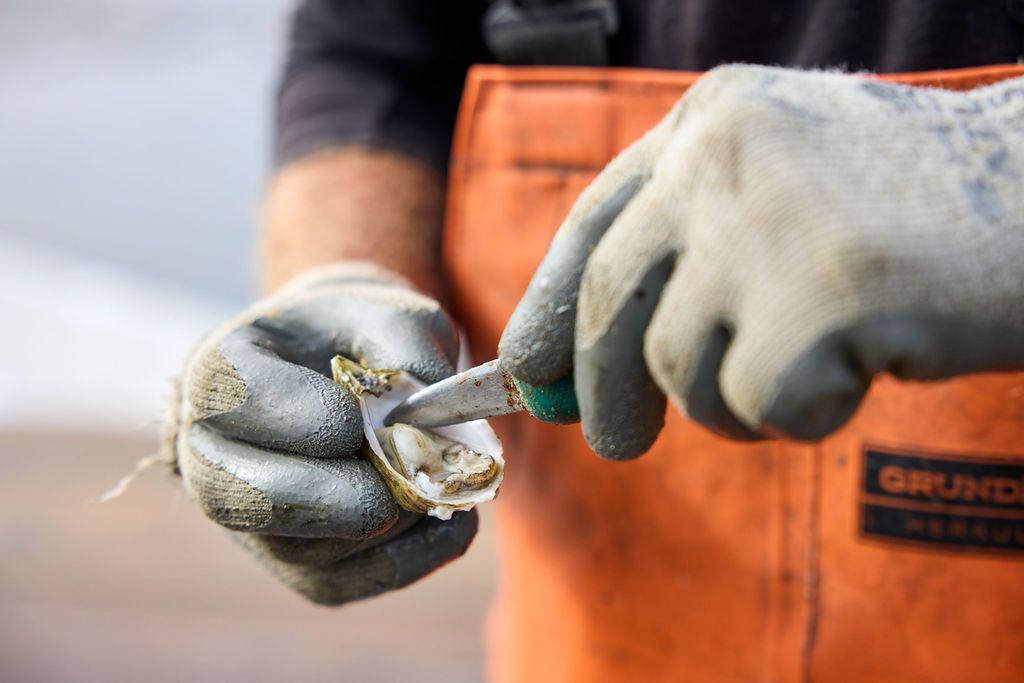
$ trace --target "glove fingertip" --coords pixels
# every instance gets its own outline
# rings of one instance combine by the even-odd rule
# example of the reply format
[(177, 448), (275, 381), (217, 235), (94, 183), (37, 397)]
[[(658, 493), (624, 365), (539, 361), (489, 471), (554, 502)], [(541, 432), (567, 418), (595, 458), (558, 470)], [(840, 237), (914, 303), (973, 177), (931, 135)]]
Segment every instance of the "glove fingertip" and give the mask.
[(305, 440), (307, 448), (298, 452), (315, 457), (338, 457), (358, 452), (361, 447), (364, 436), (364, 428), (361, 410), (358, 399), (331, 379), (316, 374), (317, 382), (321, 384), (321, 395), (323, 399), (323, 421), (320, 427)]
[(659, 396), (651, 399), (650, 404), (660, 404), (660, 410), (648, 404), (641, 415), (633, 415), (618, 423), (610, 418), (598, 425), (590, 431), (584, 421), (584, 436), (588, 444), (595, 453), (604, 459), (616, 461), (632, 460), (646, 453), (654, 444), (664, 425), (664, 415), (665, 399)]
[(826, 342), (814, 346), (802, 355), (783, 375), (774, 396), (764, 408), (762, 422), (766, 431), (802, 441), (817, 441), (827, 436), (845, 424), (856, 412), (870, 384), (870, 378), (864, 378), (852, 367), (846, 363), (838, 345)]
[(502, 367), (518, 380), (530, 385), (540, 386), (552, 383), (570, 372), (572, 365), (572, 318), (563, 325), (552, 325), (542, 326), (536, 320), (518, 321), (514, 316), (498, 344), (498, 353)]

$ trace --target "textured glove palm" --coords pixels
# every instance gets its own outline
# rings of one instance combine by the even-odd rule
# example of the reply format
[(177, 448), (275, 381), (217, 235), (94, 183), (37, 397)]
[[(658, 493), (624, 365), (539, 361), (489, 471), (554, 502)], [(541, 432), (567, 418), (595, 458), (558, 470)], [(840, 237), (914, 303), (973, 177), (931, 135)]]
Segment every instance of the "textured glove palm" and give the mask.
[(457, 514), (447, 523), (400, 511), (372, 465), (356, 457), (363, 438), (363, 425), (356, 400), (330, 379), (329, 360), (338, 352), (374, 367), (405, 370), (430, 383), (452, 374), (459, 341), (452, 324), (436, 302), (413, 292), (395, 278), (372, 267), (348, 264), (331, 267), (308, 274), (220, 328), (201, 343), (186, 362), (181, 384), (181, 398), (172, 420), (176, 460), (186, 488), (209, 518), (227, 528), (278, 577), (316, 602), (336, 604), (374, 595), (412, 582), (464, 551), (476, 531), (476, 513)]
[(834, 74), (735, 65), (716, 69), (700, 80), (663, 121), (614, 160), (582, 194), (558, 233), (503, 335), (499, 355), (518, 380), (543, 385), (573, 371), (585, 436), (595, 451), (609, 458), (633, 457), (649, 449), (662, 425), (666, 393), (694, 419), (716, 431), (744, 439), (779, 433), (814, 440), (839, 427), (855, 410), (874, 375), (885, 370), (903, 378), (927, 379), (1024, 366), (1024, 84), (1019, 79), (967, 93), (920, 89)]

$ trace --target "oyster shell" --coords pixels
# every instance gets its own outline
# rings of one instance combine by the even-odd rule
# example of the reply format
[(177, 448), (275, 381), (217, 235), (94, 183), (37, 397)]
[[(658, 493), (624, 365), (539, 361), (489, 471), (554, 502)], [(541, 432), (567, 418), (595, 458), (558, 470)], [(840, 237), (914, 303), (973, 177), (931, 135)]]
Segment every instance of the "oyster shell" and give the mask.
[(362, 453), (376, 468), (401, 507), (407, 510), (429, 514), (440, 519), (449, 519), (454, 511), (470, 509), (478, 504), (493, 499), (502, 480), (504, 463), (501, 442), (484, 419), (427, 430), (400, 423), (385, 428), (383, 420), (393, 407), (426, 385), (405, 372), (367, 368), (342, 356), (336, 356), (331, 363), (334, 380), (346, 387), (357, 399), (362, 410), (365, 440)]

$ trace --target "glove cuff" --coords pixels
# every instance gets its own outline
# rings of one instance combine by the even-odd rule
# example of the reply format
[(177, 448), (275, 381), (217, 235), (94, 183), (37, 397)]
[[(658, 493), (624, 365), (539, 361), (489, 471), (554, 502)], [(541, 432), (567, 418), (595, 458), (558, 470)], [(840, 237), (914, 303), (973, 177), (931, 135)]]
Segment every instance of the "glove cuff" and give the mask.
[(161, 461), (166, 461), (174, 474), (180, 477), (180, 471), (177, 458), (177, 443), (178, 435), (181, 429), (180, 417), (181, 413), (181, 380), (174, 377), (171, 381), (171, 394), (166, 404), (165, 417), (159, 433), (160, 444), (159, 449), (159, 457)]
[(367, 261), (338, 261), (306, 269), (285, 283), (274, 295), (287, 294), (302, 290), (312, 289), (327, 285), (358, 283), (389, 284), (415, 289), (411, 282), (402, 276), (373, 262)]

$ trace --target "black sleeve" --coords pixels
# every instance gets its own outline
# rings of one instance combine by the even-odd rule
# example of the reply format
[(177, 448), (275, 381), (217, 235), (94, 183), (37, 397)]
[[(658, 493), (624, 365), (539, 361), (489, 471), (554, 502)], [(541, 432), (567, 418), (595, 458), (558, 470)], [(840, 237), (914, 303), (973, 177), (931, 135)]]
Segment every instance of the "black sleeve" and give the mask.
[(276, 162), (281, 164), (332, 146), (361, 145), (404, 152), (443, 170), (447, 162), (455, 116), (467, 67), (472, 63), (487, 60), (480, 29), (484, 3), (467, 0), (304, 0), (293, 15), (286, 68), (278, 96), (275, 148)]

